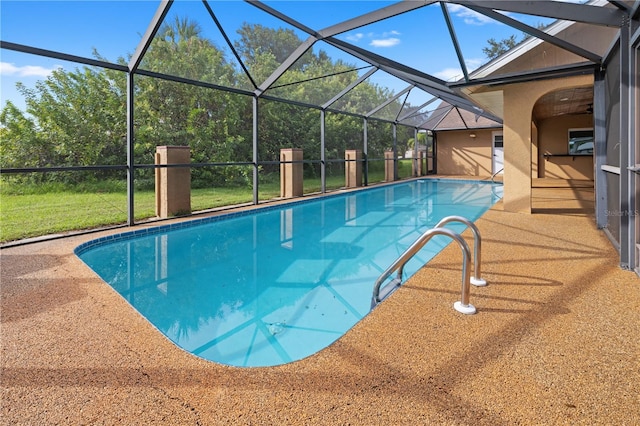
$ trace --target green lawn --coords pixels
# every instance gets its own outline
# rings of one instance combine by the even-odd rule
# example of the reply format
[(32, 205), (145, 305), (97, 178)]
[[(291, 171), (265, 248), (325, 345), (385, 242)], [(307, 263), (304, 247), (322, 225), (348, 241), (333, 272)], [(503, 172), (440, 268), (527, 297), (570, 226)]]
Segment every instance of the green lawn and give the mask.
[[(4, 242), (76, 230), (89, 229), (127, 223), (127, 200), (124, 182), (108, 182), (71, 189), (55, 185), (40, 185), (20, 186), (2, 181), (0, 204), (0, 242)], [(253, 198), (252, 189), (247, 187), (193, 189), (191, 195), (192, 210), (197, 211), (252, 202)], [(147, 219), (155, 216), (155, 195), (153, 190), (137, 191), (134, 195), (135, 220)], [(279, 182), (260, 182), (259, 199), (263, 201), (279, 197)], [(326, 186), (330, 190), (344, 186), (344, 175), (328, 176)], [(315, 179), (305, 179), (304, 186), (305, 193), (320, 192), (320, 178)], [(373, 183), (383, 181), (384, 170), (371, 170), (369, 176), (369, 182)], [(410, 161), (404, 160), (399, 163), (399, 176), (404, 177), (410, 175)]]
[[(126, 223), (127, 219), (127, 199), (126, 192), (84, 192), (63, 191), (54, 193), (32, 194), (3, 194), (0, 200), (0, 241), (2, 242), (69, 231)], [(192, 210), (196, 211), (231, 205), (246, 203), (252, 201), (253, 196), (250, 188), (213, 188), (209, 189), (193, 189), (191, 196)], [(155, 191), (137, 191), (134, 195), (134, 208), (136, 221), (155, 216)], [(267, 196), (270, 192), (275, 194), (270, 197), (278, 196), (279, 186), (275, 191), (261, 187), (261, 195)]]

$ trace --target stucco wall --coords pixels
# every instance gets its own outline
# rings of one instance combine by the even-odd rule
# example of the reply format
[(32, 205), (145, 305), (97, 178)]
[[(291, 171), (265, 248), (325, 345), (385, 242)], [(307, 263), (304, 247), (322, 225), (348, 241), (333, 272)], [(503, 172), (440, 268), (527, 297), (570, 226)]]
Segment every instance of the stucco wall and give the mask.
[[(492, 129), (482, 129), (478, 130), (442, 131), (437, 133), (437, 174), (452, 175), (483, 176), (491, 176), (492, 172)], [(470, 137), (471, 133), (476, 134), (475, 138)]]
[(593, 128), (593, 116), (588, 114), (568, 115), (550, 118), (539, 122), (539, 136), (538, 177), (545, 178), (574, 179), (588, 179), (593, 180), (593, 156), (558, 157), (550, 156), (545, 158), (543, 154), (568, 154), (568, 130), (579, 128)]
[[(504, 139), (505, 143), (504, 152), (505, 158), (504, 181), (504, 193), (503, 202), (505, 211), (525, 213), (531, 213), (531, 196), (533, 165), (535, 160), (531, 155), (535, 152), (544, 152), (542, 145), (543, 133), (538, 122), (536, 133), (532, 132), (532, 121), (536, 121), (533, 115), (533, 108), (537, 100), (545, 94), (562, 88), (583, 87), (593, 84), (593, 76), (586, 75), (566, 78), (535, 81), (502, 86), (504, 103)], [(537, 135), (538, 149), (534, 149), (534, 139)], [(540, 161), (537, 168), (541, 166)]]
[[(545, 158), (544, 154), (566, 154), (568, 150), (568, 128), (593, 128), (592, 115), (585, 114), (572, 116), (566, 115), (531, 123), (531, 158), (532, 178), (585, 179), (593, 179), (593, 156), (559, 157), (551, 157)], [(492, 131), (499, 129), (476, 130), (442, 131), (437, 134), (437, 144), (438, 174), (451, 175), (482, 176), (492, 176)], [(471, 133), (476, 134), (476, 138), (470, 138)]]

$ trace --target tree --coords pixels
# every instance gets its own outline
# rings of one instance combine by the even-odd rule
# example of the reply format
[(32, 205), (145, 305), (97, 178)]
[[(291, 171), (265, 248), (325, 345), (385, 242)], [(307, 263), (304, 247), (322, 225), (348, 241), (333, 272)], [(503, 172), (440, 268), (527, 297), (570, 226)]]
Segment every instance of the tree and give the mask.
[[(516, 46), (518, 43), (531, 37), (528, 33), (522, 33), (521, 39), (519, 40), (516, 39), (516, 35), (512, 35), (507, 38), (497, 41), (493, 38), (490, 38), (487, 42), (489, 46), (483, 48), (482, 50), (485, 55), (490, 59), (494, 58), (501, 55)], [(536, 29), (544, 31), (547, 26), (544, 22), (538, 22), (536, 25)]]
[(34, 121), (28, 117), (9, 100), (0, 114), (0, 134), (2, 143), (0, 145), (0, 167), (5, 168), (15, 168), (38, 167), (49, 165), (52, 161), (53, 153), (51, 146), (44, 141), (39, 135)]
[[(191, 149), (193, 163), (231, 162), (250, 159), (251, 139), (250, 121), (242, 121), (241, 116), (246, 109), (239, 96), (222, 91), (148, 77), (136, 78), (136, 139), (135, 150), (136, 162), (149, 164), (153, 162), (155, 147), (161, 145), (188, 145)], [(237, 74), (232, 64), (227, 62), (223, 51), (202, 36), (200, 27), (197, 23), (176, 17), (173, 22), (162, 26), (144, 56), (140, 67), (163, 73), (216, 84), (222, 86), (231, 87), (235, 85)], [(192, 171), (192, 177), (196, 186), (226, 183), (231, 180), (236, 182), (239, 168), (217, 167), (213, 168), (197, 168)], [(152, 172), (139, 171), (140, 177), (152, 185)], [(250, 180), (244, 171), (243, 181), (248, 184)]]
[[(127, 87), (126, 74), (120, 71), (85, 66), (71, 71), (58, 70), (31, 89), (18, 85), (28, 105), (25, 114), (9, 102), (0, 115), (2, 143), (0, 166), (10, 168), (126, 164), (126, 107)], [(134, 78), (134, 164), (153, 164), (156, 147), (160, 145), (190, 145), (193, 163), (225, 163), (252, 161), (252, 100), (250, 96), (137, 74)], [(161, 27), (142, 58), (140, 69), (236, 88), (245, 75), (226, 59), (225, 52), (203, 36), (200, 26), (194, 22), (176, 17)], [(259, 160), (278, 161), (280, 148), (293, 146), (305, 148), (305, 159), (320, 159), (320, 123), (318, 110), (260, 98), (259, 119)], [(341, 60), (334, 60), (324, 51), (310, 49), (283, 74), (267, 93), (308, 104), (321, 105), (359, 77), (356, 67)], [(255, 81), (260, 82), (269, 76), (302, 42), (292, 30), (243, 24), (236, 46)], [(361, 119), (335, 114), (327, 122), (330, 157), (342, 158), (344, 147), (357, 148), (361, 145)], [(368, 111), (393, 96), (389, 90), (368, 82), (363, 82), (335, 105), (354, 114)], [(197, 167), (191, 171), (195, 185), (214, 185), (242, 182), (250, 185), (250, 167), (233, 165), (222, 167)], [(369, 139), (369, 152), (378, 153), (390, 144), (390, 126), (372, 124), (373, 130)], [(153, 185), (153, 168), (136, 169), (136, 183)], [(119, 57), (118, 62), (126, 65), (127, 59)], [(87, 178), (77, 172), (74, 179)], [(94, 51), (94, 57), (106, 61)]]
[[(26, 115), (9, 103), (3, 110), (1, 116), (3, 131), (3, 167), (36, 167), (126, 164), (126, 80), (124, 72), (84, 67), (72, 71), (56, 70), (46, 80), (37, 82), (34, 89), (17, 86), (26, 101)], [(141, 76), (135, 76), (135, 163), (152, 164), (155, 147), (159, 145), (191, 145), (194, 162), (209, 162), (232, 161), (239, 151), (238, 146), (251, 129), (245, 130), (239, 117), (238, 97), (225, 92)], [(177, 17), (172, 23), (163, 25), (143, 58), (142, 67), (155, 71), (228, 86), (233, 84), (235, 69), (225, 61), (224, 54), (209, 41), (201, 37), (199, 25)], [(136, 177), (152, 179), (152, 170), (139, 170)], [(206, 174), (205, 169), (195, 169), (194, 173), (196, 181), (200, 174)], [(95, 51), (93, 56), (105, 60)], [(123, 57), (118, 62), (127, 63)]]
[[(267, 54), (271, 55), (275, 64), (279, 65), (287, 59), (293, 51), (301, 45), (303, 41), (297, 36), (293, 30), (281, 28), (274, 29), (257, 24), (249, 24), (245, 22), (237, 31), (241, 38), (234, 43), (237, 51), (250, 70), (255, 66), (264, 65), (264, 55)], [(294, 66), (300, 69), (304, 67), (311, 61), (312, 55), (308, 50)]]
[(497, 41), (493, 38), (490, 38), (487, 42), (489, 46), (482, 49), (483, 53), (490, 59), (497, 57), (514, 47), (518, 42), (515, 35), (511, 35), (510, 37)]
[(42, 167), (123, 164), (126, 158), (126, 153), (123, 138), (126, 133), (126, 121), (125, 96), (114, 82), (107, 78), (103, 72), (86, 67), (71, 71), (55, 70), (46, 80), (37, 82), (32, 90), (19, 83), (17, 87), (20, 93), (26, 98), (26, 114), (19, 110), (11, 103), (7, 104), (0, 115), (0, 121), (5, 130), (3, 140), (3, 146), (2, 167)]

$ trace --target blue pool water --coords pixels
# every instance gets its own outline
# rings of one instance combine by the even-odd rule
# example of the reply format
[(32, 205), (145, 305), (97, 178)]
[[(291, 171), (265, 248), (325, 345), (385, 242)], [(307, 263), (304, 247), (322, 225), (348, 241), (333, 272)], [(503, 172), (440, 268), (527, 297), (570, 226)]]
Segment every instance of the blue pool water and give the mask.
[[(445, 216), (458, 215), (474, 221), (502, 196), (502, 186), (483, 182), (424, 179), (310, 200), (130, 232), (91, 241), (78, 247), (75, 253), (159, 330), (181, 348), (205, 359), (236, 366), (271, 366), (302, 359), (328, 346), (370, 312), (372, 289), (377, 278), (411, 243)], [(439, 236), (430, 241), (405, 267), (405, 278), (409, 277), (451, 241)], [(451, 223), (450, 229), (462, 232), (465, 225)]]

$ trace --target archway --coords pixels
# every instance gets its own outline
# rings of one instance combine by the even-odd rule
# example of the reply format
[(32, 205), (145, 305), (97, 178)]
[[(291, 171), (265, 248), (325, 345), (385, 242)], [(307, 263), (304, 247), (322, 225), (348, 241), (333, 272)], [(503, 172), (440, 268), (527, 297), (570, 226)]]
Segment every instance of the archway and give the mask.
[[(549, 105), (549, 110), (553, 112), (554, 97), (574, 88), (589, 88), (593, 92), (593, 75), (583, 75), (558, 79), (540, 80), (503, 86), (504, 114), (504, 211), (527, 213), (532, 213), (532, 180), (534, 176), (534, 159), (539, 159), (538, 141), (542, 140), (539, 127), (544, 116), (542, 106)], [(550, 93), (548, 101), (543, 97)]]

